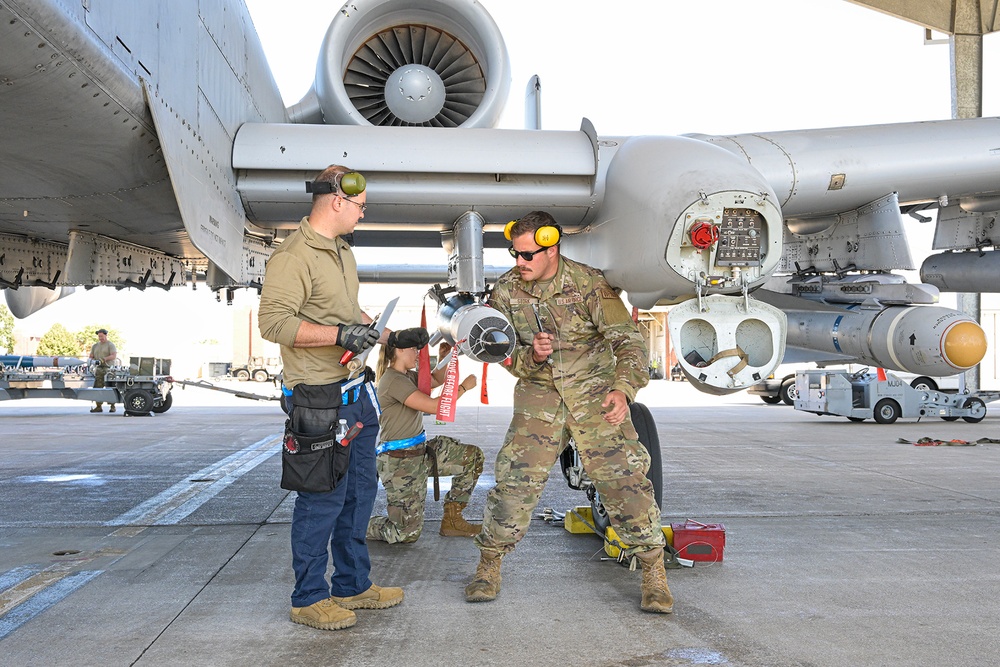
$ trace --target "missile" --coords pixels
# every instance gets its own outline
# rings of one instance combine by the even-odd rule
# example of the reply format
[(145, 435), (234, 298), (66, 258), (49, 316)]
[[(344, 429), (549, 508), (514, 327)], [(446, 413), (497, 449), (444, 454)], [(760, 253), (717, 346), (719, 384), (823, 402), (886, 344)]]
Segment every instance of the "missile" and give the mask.
[(515, 334), (513, 327), (499, 311), (485, 304), (477, 302), (470, 294), (460, 294), (447, 299), (440, 307), (438, 313), (440, 334), (449, 344), (456, 345), (462, 353), (477, 361), (492, 363), (500, 362), (506, 359), (513, 353)]
[(986, 353), (987, 343), (983, 329), (964, 313), (940, 306), (890, 306), (883, 309), (865, 309), (857, 305), (842, 309), (817, 304), (817, 310), (799, 309), (788, 311), (787, 346), (809, 351), (829, 354), (835, 359), (849, 360), (893, 370), (931, 376), (946, 376), (967, 370), (980, 362)]
[(942, 291), (976, 293), (1000, 292), (1000, 282), (994, 280), (1000, 270), (1000, 251), (993, 250), (981, 252), (976, 251), (939, 253), (926, 258), (921, 266), (920, 272), (921, 280), (937, 287)]
[(47, 356), (0, 355), (0, 364), (5, 367), (10, 368), (32, 369), (43, 368), (62, 368), (85, 365), (88, 363), (87, 360), (73, 357)]

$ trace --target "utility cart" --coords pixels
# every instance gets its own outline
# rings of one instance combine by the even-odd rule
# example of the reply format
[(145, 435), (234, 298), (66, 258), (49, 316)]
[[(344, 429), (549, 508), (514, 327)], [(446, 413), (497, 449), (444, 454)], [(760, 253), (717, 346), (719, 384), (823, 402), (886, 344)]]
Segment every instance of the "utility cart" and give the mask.
[(794, 402), (795, 409), (822, 415), (844, 416), (851, 421), (860, 422), (870, 418), (881, 424), (891, 424), (901, 417), (938, 417), (947, 421), (962, 419), (970, 423), (979, 423), (987, 414), (986, 404), (1000, 397), (1000, 392), (991, 391), (972, 394), (951, 393), (913, 387), (892, 373), (881, 371), (872, 374), (867, 367), (856, 372), (840, 369), (803, 370), (796, 373), (796, 387), (798, 396)]

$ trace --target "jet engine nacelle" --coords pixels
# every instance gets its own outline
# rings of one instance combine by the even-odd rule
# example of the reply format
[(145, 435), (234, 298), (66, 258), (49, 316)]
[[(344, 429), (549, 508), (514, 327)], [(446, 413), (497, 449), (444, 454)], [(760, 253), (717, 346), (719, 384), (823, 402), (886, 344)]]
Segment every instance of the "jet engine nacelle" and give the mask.
[(331, 23), (322, 45), (313, 88), (326, 124), (449, 127), (494, 127), (506, 101), (511, 75), (508, 54), (498, 26), (480, 4), (457, 0), (418, 0), (401, 4), (398, 0), (355, 0), (345, 5)]
[(446, 341), (453, 345), (457, 344), (461, 353), (477, 361), (492, 363), (504, 361), (512, 354), (514, 348), (515, 334), (513, 327), (501, 313), (488, 305), (476, 302), (473, 296), (463, 294), (453, 296), (443, 303), (438, 311), (439, 325), (439, 332)]

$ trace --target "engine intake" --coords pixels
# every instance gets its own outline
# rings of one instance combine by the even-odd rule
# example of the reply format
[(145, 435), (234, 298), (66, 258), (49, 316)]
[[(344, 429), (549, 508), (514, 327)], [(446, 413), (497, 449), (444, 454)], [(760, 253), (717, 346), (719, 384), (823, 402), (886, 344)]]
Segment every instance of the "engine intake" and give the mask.
[(322, 46), (314, 87), (324, 121), (329, 124), (446, 127), (494, 127), (503, 108), (510, 85), (510, 69), (508, 53), (497, 25), (480, 4), (463, 0), (419, 0), (413, 3), (400, 3), (395, 0), (373, 0), (346, 4), (330, 24)]

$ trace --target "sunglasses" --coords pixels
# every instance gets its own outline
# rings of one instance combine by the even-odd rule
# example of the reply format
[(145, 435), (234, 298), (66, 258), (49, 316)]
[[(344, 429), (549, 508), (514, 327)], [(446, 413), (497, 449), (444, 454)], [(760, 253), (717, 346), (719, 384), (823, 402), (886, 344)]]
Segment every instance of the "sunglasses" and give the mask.
[(548, 249), (546, 248), (540, 248), (534, 251), (517, 251), (511, 246), (507, 250), (513, 258), (521, 257), (526, 261), (532, 261), (536, 255)]

